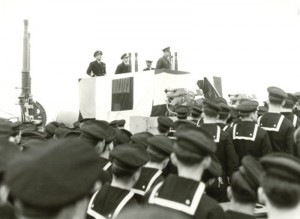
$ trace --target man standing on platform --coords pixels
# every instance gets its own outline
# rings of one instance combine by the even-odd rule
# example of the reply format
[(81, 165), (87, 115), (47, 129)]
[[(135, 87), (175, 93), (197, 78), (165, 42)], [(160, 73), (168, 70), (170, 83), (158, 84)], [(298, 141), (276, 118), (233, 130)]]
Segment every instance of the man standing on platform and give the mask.
[(147, 69), (146, 67), (143, 71), (155, 70), (155, 68), (152, 68), (152, 61), (148, 60), (146, 60)]
[(94, 58), (95, 56), (96, 60), (90, 63), (86, 73), (90, 76), (93, 77), (100, 76), (104, 76), (106, 73), (106, 64), (101, 61), (102, 59), (102, 55), (103, 55), (102, 51), (99, 50), (94, 53)]
[(123, 54), (121, 57), (122, 63), (118, 65), (116, 70), (115, 73), (116, 74), (129, 73), (131, 71), (131, 67), (129, 63), (129, 57), (127, 53)]
[(156, 69), (171, 69), (171, 63), (170, 59), (171, 55), (170, 47), (168, 47), (162, 50), (164, 53), (163, 57), (160, 58), (157, 62)]

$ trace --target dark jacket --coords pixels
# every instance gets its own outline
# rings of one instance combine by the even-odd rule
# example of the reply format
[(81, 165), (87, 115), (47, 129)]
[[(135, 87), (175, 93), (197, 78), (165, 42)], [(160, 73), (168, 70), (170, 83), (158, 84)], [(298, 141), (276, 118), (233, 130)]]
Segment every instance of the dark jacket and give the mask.
[(129, 65), (127, 65), (123, 62), (117, 66), (115, 73), (116, 74), (128, 73), (131, 72), (131, 66)]
[(239, 157), (239, 163), (241, 166), (241, 161), (244, 156), (249, 155), (253, 156), (254, 158), (258, 159), (267, 154), (272, 153), (272, 148), (269, 137), (267, 131), (258, 126), (257, 124), (251, 121), (239, 121), (230, 128), (229, 127), (228, 132), (233, 140), (234, 147)]
[(160, 183), (156, 186), (154, 188), (149, 198), (149, 204), (172, 210), (176, 212), (181, 212), (185, 218), (205, 219), (209, 218), (210, 219), (221, 219), (225, 217), (225, 213), (224, 212), (218, 203), (211, 198), (206, 195), (204, 191), (206, 185), (202, 182), (198, 182), (194, 180), (181, 177), (174, 175), (169, 175), (163, 183)]
[(90, 63), (86, 73), (90, 76), (91, 76), (92, 71), (94, 75), (95, 76), (104, 76), (106, 73), (106, 67), (105, 63), (101, 62), (99, 64), (97, 60), (96, 60)]
[(123, 189), (112, 186), (108, 184), (104, 184), (99, 191), (94, 194), (89, 203), (87, 212), (88, 216), (88, 218), (95, 218), (99, 217), (110, 218), (114, 218), (116, 217), (127, 208), (130, 207), (135, 206), (137, 203), (133, 192)]
[(292, 112), (282, 112), (280, 113), (286, 117), (284, 118), (286, 118), (292, 122), (294, 127), (295, 127), (296, 130), (299, 126), (300, 128), (300, 119), (297, 115)]
[(269, 136), (272, 147), (273, 152), (283, 152), (290, 153), (290, 154), (294, 153), (294, 145), (293, 138), (294, 128), (292, 122), (287, 119), (282, 115), (279, 113), (275, 113), (267, 112), (258, 119), (258, 125), (267, 131), (268, 131)]
[(156, 69), (171, 69), (171, 63), (169, 59), (166, 57), (164, 56), (162, 57), (158, 60), (156, 65)]

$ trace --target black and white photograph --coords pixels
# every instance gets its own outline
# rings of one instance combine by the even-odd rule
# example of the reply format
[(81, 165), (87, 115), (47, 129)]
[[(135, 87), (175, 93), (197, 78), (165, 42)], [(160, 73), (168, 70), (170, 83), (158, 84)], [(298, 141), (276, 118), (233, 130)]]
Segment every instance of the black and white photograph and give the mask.
[(0, 0), (0, 219), (300, 219), (300, 0)]

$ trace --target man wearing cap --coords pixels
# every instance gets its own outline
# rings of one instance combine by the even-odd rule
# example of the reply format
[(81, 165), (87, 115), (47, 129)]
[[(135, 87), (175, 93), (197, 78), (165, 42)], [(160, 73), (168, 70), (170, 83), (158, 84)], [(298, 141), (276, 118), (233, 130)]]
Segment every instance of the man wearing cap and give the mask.
[(161, 116), (160, 118), (159, 116), (157, 120), (158, 126), (157, 128), (159, 135), (163, 135), (167, 136), (169, 133), (171, 128), (173, 128), (173, 124), (174, 124), (173, 120), (168, 117), (165, 117)]
[(203, 111), (201, 107), (199, 106), (194, 105), (193, 107), (192, 105), (191, 116), (191, 121), (195, 123), (196, 124), (200, 123), (199, 122), (202, 118), (201, 116)]
[(258, 119), (258, 125), (267, 131), (268, 131), (269, 136), (272, 147), (273, 152), (283, 152), (293, 154), (293, 137), (294, 127), (291, 121), (285, 118), (281, 113), (282, 107), (284, 104), (285, 98), (287, 98), (287, 94), (282, 89), (275, 87), (268, 87), (269, 99), (269, 109), (267, 113), (266, 113)]
[(115, 137), (115, 132), (113, 128), (109, 126), (109, 125), (106, 121), (98, 120), (89, 120), (82, 125), (81, 130), (81, 134), (80, 139), (85, 142), (89, 143), (91, 146), (95, 148), (97, 153), (99, 157), (98, 159), (99, 163), (99, 168), (106, 172), (103, 173), (104, 177), (103, 181), (107, 181), (110, 182), (111, 180), (111, 163), (108, 158), (109, 158), (110, 151), (113, 149), (113, 141)]
[(233, 125), (228, 131), (233, 140), (234, 147), (239, 157), (239, 162), (240, 164), (244, 156), (249, 155), (253, 156), (254, 158), (258, 159), (270, 153), (272, 153), (272, 149), (271, 145), (267, 131), (263, 129), (256, 124), (257, 118), (257, 112), (258, 102), (253, 100), (248, 100), (240, 104), (237, 108), (241, 120)]
[(92, 77), (100, 76), (104, 76), (106, 73), (106, 67), (105, 63), (101, 61), (102, 59), (102, 51), (99, 50), (94, 53), (94, 57), (96, 60), (90, 63), (88, 68), (87, 70), (87, 74)]
[(149, 132), (138, 132), (140, 133), (135, 133), (135, 134), (131, 136), (131, 143), (138, 146), (143, 148), (146, 149), (147, 149), (149, 145), (148, 140), (151, 137), (153, 137), (153, 134)]
[(158, 60), (156, 65), (156, 69), (171, 69), (171, 63), (170, 59), (171, 55), (170, 47), (168, 47), (162, 50), (164, 54), (163, 57), (162, 57)]
[(128, 207), (133, 206), (137, 204), (135, 197), (135, 193), (130, 190), (138, 180), (140, 176), (141, 171), (141, 167), (148, 162), (149, 158), (147, 152), (143, 149), (130, 144), (124, 144), (126, 145), (121, 145), (115, 148), (111, 153), (113, 179), (111, 185), (107, 184), (103, 185), (101, 189), (94, 194), (89, 203), (87, 212), (90, 217), (95, 219), (102, 218), (115, 218), (123, 211)]
[(149, 146), (147, 149), (150, 159), (148, 163), (141, 169), (141, 174), (139, 179), (132, 189), (133, 193), (134, 192), (141, 197), (141, 202), (146, 201), (142, 198), (146, 195), (146, 193), (163, 180), (162, 171), (167, 165), (169, 161), (170, 155), (173, 151), (173, 144), (171, 140), (167, 137), (162, 135), (157, 135), (159, 136), (154, 136), (148, 139)]
[(231, 109), (227, 104), (223, 103), (218, 103), (218, 107), (219, 106), (221, 110), (219, 112), (219, 116), (217, 120), (217, 125), (220, 126), (223, 131), (227, 131), (230, 126), (230, 125), (227, 124), (227, 122), (230, 117), (230, 113)]
[(80, 219), (84, 219), (86, 215), (86, 211), (90, 195), (93, 194), (96, 183), (97, 184), (99, 172), (97, 155), (93, 148), (80, 141), (66, 140), (58, 140), (54, 141), (50, 141), (41, 149), (36, 149), (26, 153), (22, 153), (18, 156), (8, 165), (5, 177), (5, 182), (10, 191), (10, 194), (13, 199), (14, 208), (18, 214), (18, 218), (24, 218), (29, 219), (33, 218), (70, 219), (76, 218)]
[(295, 107), (294, 112), (298, 117), (299, 119), (300, 117), (300, 92), (296, 92), (294, 95), (297, 99), (297, 101)]
[(219, 115), (220, 107), (213, 101), (205, 98), (204, 103), (204, 113), (203, 111), (204, 118), (203, 123), (199, 126), (207, 130), (213, 138), (217, 146), (216, 155), (219, 160), (222, 167), (222, 175), (218, 177), (215, 181), (215, 183), (208, 187), (207, 192), (210, 196), (214, 197), (218, 202), (228, 202), (227, 194), (228, 178), (230, 178), (234, 171), (238, 170), (238, 157), (234, 148), (234, 146), (229, 134), (221, 129), (216, 123)]
[(131, 67), (129, 63), (129, 57), (127, 53), (123, 54), (121, 57), (122, 63), (117, 66), (115, 73), (116, 74), (128, 73), (131, 72)]
[(265, 172), (262, 177), (261, 182), (261, 186), (258, 190), (258, 194), (260, 199), (260, 202), (265, 204), (267, 209), (268, 218), (271, 219), (298, 219), (300, 211), (300, 159), (288, 154), (284, 153), (275, 153), (270, 155), (266, 156), (261, 159), (261, 163)]
[(146, 60), (146, 64), (147, 68), (146, 67), (143, 71), (155, 70), (155, 68), (152, 68), (152, 61), (148, 60)]
[(263, 173), (262, 167), (258, 161), (254, 158), (250, 156), (245, 156), (242, 161), (242, 165), (239, 170), (234, 173), (231, 180), (231, 183), (227, 190), (230, 201), (231, 207), (226, 213), (229, 219), (255, 219), (254, 214), (255, 205), (258, 201), (257, 191), (260, 185), (260, 180)]
[(12, 143), (7, 141), (8, 140), (0, 139), (0, 149), (1, 153), (0, 160), (0, 216), (1, 218), (10, 219), (16, 219), (16, 218), (13, 207), (8, 203), (9, 191), (7, 187), (4, 183), (4, 177), (6, 173), (8, 164), (20, 153), (17, 146)]
[(174, 151), (171, 155), (172, 162), (178, 167), (178, 175), (170, 175), (162, 182), (153, 188), (148, 200), (149, 204), (173, 210), (174, 211), (183, 213), (183, 216), (191, 218), (197, 218), (201, 219), (212, 218), (224, 218), (224, 212), (217, 202), (212, 199), (205, 194), (205, 184), (201, 181), (204, 171), (210, 167), (211, 163), (211, 156), (216, 150), (216, 146), (211, 136), (204, 129), (193, 126), (185, 126), (178, 129), (176, 133), (177, 141), (174, 148)]
[(300, 125), (300, 120), (297, 115), (293, 112), (295, 106), (298, 100), (296, 96), (290, 93), (287, 93), (287, 97), (281, 111), (281, 114), (285, 116), (285, 118), (286, 118), (291, 121), (295, 129), (299, 127)]
[(188, 106), (184, 105), (180, 105), (178, 106), (177, 106), (175, 110), (176, 114), (176, 116), (178, 120), (174, 122), (174, 128), (175, 130), (182, 125), (195, 125), (195, 123), (189, 120), (187, 120), (188, 116), (190, 113), (190, 108)]

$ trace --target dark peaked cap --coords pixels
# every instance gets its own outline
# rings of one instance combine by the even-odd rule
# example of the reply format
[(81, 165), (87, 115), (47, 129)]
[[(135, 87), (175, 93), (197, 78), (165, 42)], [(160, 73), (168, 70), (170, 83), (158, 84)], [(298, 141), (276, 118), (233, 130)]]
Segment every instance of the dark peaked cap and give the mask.
[(294, 96), (296, 96), (299, 101), (300, 99), (300, 92), (296, 92), (295, 94), (294, 92)]
[(93, 148), (86, 146), (86, 143), (79, 140), (72, 140), (68, 139), (64, 140), (49, 141), (47, 146), (41, 149), (37, 149), (22, 153), (12, 161), (8, 168), (5, 178), (6, 183), (9, 187), (11, 192), (14, 197), (29, 205), (43, 209), (58, 208), (68, 205), (82, 198), (90, 193), (99, 174), (99, 162), (97, 154)]
[(205, 110), (215, 111), (217, 113), (221, 111), (221, 110), (220, 106), (213, 101), (209, 99), (205, 99), (204, 102), (204, 110), (207, 111)]
[(203, 111), (200, 107), (196, 106), (192, 106), (192, 112), (199, 114), (201, 114)]
[(131, 144), (124, 144), (117, 147), (116, 147), (111, 151), (110, 156), (111, 160), (117, 164), (119, 166), (135, 169), (140, 167), (147, 163), (149, 161), (149, 157), (145, 149), (138, 147), (135, 146)]
[(250, 114), (251, 113), (257, 111), (259, 104), (257, 101), (252, 100), (248, 100), (244, 102), (239, 105), (238, 105), (237, 109), (239, 113), (239, 114), (244, 115)]
[(109, 126), (109, 125), (106, 121), (98, 120), (91, 120), (84, 123), (81, 128), (82, 135), (85, 137), (92, 138), (96, 140), (103, 140), (107, 139), (113, 135), (113, 128)]
[(95, 57), (100, 54), (103, 55), (102, 51), (98, 50), (99, 51), (94, 52), (94, 57)]
[(20, 153), (20, 152), (17, 147), (18, 146), (10, 142), (5, 139), (0, 139), (0, 173), (1, 173), (5, 172), (8, 162), (10, 162), (14, 157), (15, 156)]
[(286, 94), (288, 95), (287, 98), (285, 100), (285, 107), (287, 107), (291, 108), (295, 105), (298, 100), (296, 96), (294, 94), (288, 93)]
[(285, 100), (283, 99), (287, 98), (287, 93), (281, 89), (277, 87), (271, 87), (267, 88), (267, 90), (269, 94), (269, 96), (280, 101)]
[(166, 136), (161, 135), (157, 135), (150, 138), (148, 138), (149, 147), (148, 148), (150, 153), (152, 152), (150, 151), (155, 151), (159, 153), (161, 153), (167, 156), (169, 156), (173, 151), (173, 144), (171, 140)]
[(242, 165), (239, 170), (241, 174), (249, 185), (254, 191), (256, 191), (260, 185), (260, 179), (263, 173), (263, 169), (261, 165), (254, 157), (247, 155), (242, 160)]
[(218, 103), (219, 108), (220, 106), (221, 111), (219, 111), (219, 114), (228, 114), (231, 110), (231, 108), (226, 104), (222, 102), (220, 103)]
[[(179, 128), (175, 134), (177, 138), (178, 146), (179, 147), (183, 149), (188, 151), (202, 154), (203, 152), (208, 154), (215, 153), (216, 149), (216, 145), (212, 137), (205, 129), (197, 127), (191, 126), (186, 126), (183, 128)], [(180, 141), (183, 143), (179, 144), (179, 142)], [(176, 148), (175, 151), (176, 153)]]
[(159, 125), (160, 125), (170, 128), (171, 126), (172, 128), (174, 124), (173, 120), (168, 117), (166, 117), (160, 116), (162, 117), (158, 117), (157, 121)]
[(300, 159), (288, 154), (282, 153), (275, 153), (262, 157), (260, 161), (263, 167), (267, 174), (278, 177), (284, 180), (288, 180), (293, 182), (296, 183), (300, 183)]
[(142, 147), (147, 148), (149, 144), (148, 145), (147, 139), (153, 136), (153, 134), (149, 132), (139, 132), (141, 133), (137, 133), (131, 136), (131, 138), (132, 142), (137, 144)]
[(162, 50), (164, 52), (170, 52), (171, 47), (170, 49), (170, 47), (167, 47)]

